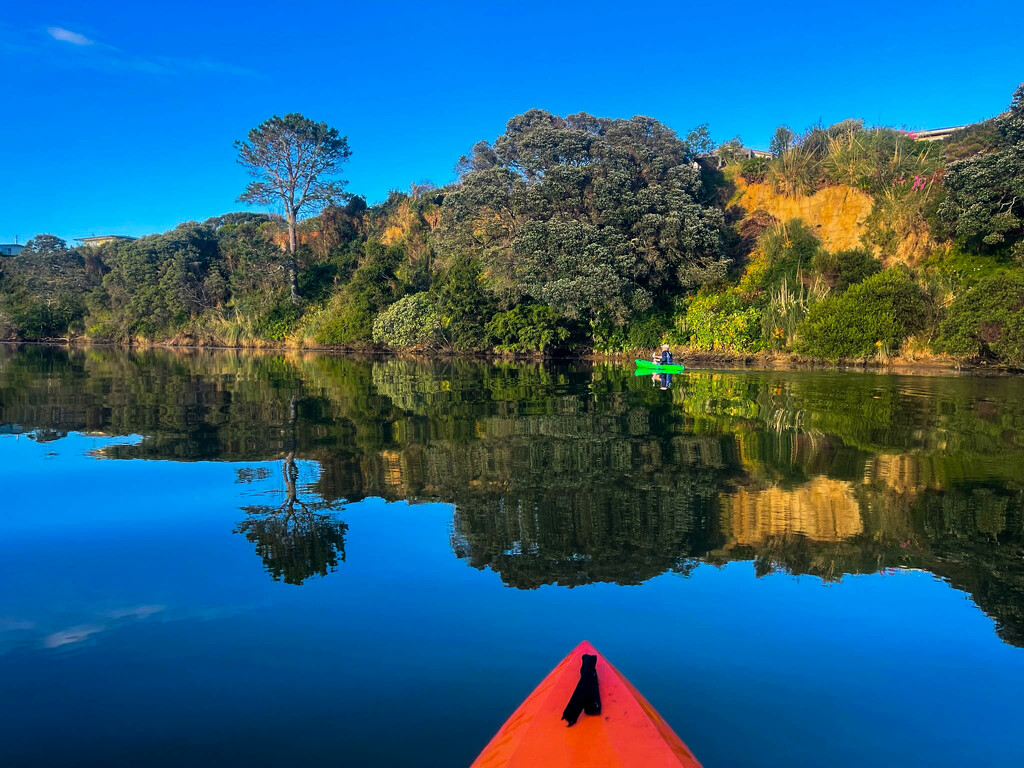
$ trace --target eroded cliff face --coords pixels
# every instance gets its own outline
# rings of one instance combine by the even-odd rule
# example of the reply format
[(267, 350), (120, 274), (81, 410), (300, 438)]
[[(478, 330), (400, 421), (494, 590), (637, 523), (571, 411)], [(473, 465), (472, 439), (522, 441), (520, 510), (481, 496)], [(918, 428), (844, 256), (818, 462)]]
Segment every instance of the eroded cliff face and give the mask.
[(749, 218), (757, 211), (764, 211), (782, 223), (798, 217), (814, 229), (826, 249), (833, 252), (853, 248), (867, 248), (887, 264), (899, 262), (915, 266), (938, 245), (926, 228), (920, 227), (901, 235), (892, 253), (886, 254), (863, 240), (874, 201), (870, 195), (856, 188), (843, 185), (825, 188), (810, 195), (785, 195), (778, 192), (769, 184), (759, 183), (749, 184), (739, 175), (733, 179), (735, 192), (729, 206)]
[(782, 222), (798, 217), (814, 228), (826, 249), (834, 251), (861, 247), (867, 219), (873, 205), (873, 199), (861, 190), (847, 186), (828, 187), (810, 195), (787, 196), (779, 193), (769, 184), (748, 184), (738, 176), (735, 180), (736, 191), (731, 205), (742, 209), (747, 216), (758, 210), (764, 211)]

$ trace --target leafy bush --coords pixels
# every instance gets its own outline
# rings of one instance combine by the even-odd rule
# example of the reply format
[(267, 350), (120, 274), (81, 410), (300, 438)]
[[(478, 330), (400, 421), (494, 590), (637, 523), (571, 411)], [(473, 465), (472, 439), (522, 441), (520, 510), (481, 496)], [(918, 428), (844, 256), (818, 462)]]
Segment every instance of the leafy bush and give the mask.
[(366, 343), (372, 340), (373, 309), (367, 297), (347, 288), (334, 295), (328, 303), (311, 317), (304, 332), (317, 344), (331, 346), (341, 346)]
[(275, 341), (283, 341), (293, 331), (302, 315), (303, 311), (301, 307), (288, 301), (282, 301), (277, 304), (264, 316), (260, 320), (257, 326), (257, 333), (262, 338)]
[(452, 350), (461, 351), (481, 349), (486, 345), (486, 322), (495, 312), (495, 300), (483, 290), (483, 274), (478, 261), (459, 258), (434, 279), (431, 292), (435, 297), (444, 330), (445, 345)]
[(3, 336), (16, 338), (22, 340), (40, 340), (67, 336), (81, 321), (85, 313), (85, 308), (81, 299), (75, 296), (59, 295), (47, 300), (40, 299), (21, 291), (11, 291), (0, 295), (0, 313), (3, 317), (4, 332)]
[(348, 284), (331, 298), (324, 307), (312, 317), (305, 331), (305, 335), (312, 338), (317, 344), (341, 346), (367, 344), (372, 340), (373, 322), (375, 315), (399, 298), (403, 288), (394, 274), (404, 256), (400, 247), (388, 247), (378, 242), (368, 240), (364, 247), (364, 259)]
[(591, 321), (591, 330), (593, 343), (595, 351), (611, 353), (654, 348), (661, 345), (673, 327), (671, 316), (663, 310), (651, 310), (634, 316), (626, 326), (619, 326), (606, 319), (601, 321)]
[(1024, 365), (1024, 274), (1014, 271), (988, 277), (954, 301), (940, 325), (934, 347), (936, 351), (962, 357), (989, 357), (1017, 366)]
[(1004, 254), (978, 253), (965, 249), (963, 242), (958, 242), (948, 248), (932, 254), (923, 264), (923, 271), (932, 293), (940, 297), (949, 294), (955, 299), (980, 283), (1003, 273), (1013, 264)]
[(677, 324), (678, 329), (672, 340), (699, 350), (753, 352), (763, 350), (761, 310), (746, 302), (733, 290), (714, 294), (706, 293), (699, 294), (689, 302), (684, 315)]
[(486, 325), (486, 332), (488, 339), (497, 351), (514, 352), (542, 352), (565, 341), (570, 337), (570, 332), (559, 313), (551, 307), (535, 304), (517, 306), (509, 311), (497, 313)]
[(870, 357), (880, 352), (886, 354), (895, 353), (907, 336), (925, 328), (929, 308), (925, 294), (907, 274), (899, 270), (889, 269), (875, 274), (838, 296), (829, 296), (811, 307), (804, 322), (798, 330), (798, 349), (803, 352), (827, 359)]
[(442, 331), (441, 319), (434, 299), (426, 293), (417, 293), (403, 298), (388, 307), (379, 314), (373, 322), (372, 333), (373, 341), (396, 349), (426, 347), (435, 343), (439, 338)]
[(843, 292), (852, 285), (860, 282), (881, 270), (881, 263), (866, 249), (849, 249), (831, 253), (822, 249), (813, 257), (812, 270), (822, 277), (827, 284), (837, 292)]
[(740, 174), (750, 183), (760, 183), (765, 181), (771, 164), (771, 160), (765, 157), (753, 157), (744, 159), (740, 164)]

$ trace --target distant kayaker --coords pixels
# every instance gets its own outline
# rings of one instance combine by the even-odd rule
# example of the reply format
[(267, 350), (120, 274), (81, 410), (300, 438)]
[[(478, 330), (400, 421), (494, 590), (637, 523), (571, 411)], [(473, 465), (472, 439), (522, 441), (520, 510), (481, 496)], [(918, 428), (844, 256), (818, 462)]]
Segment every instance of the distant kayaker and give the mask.
[(656, 364), (672, 364), (673, 360), (671, 352), (668, 344), (663, 344), (660, 353), (656, 352), (654, 354), (652, 362)]

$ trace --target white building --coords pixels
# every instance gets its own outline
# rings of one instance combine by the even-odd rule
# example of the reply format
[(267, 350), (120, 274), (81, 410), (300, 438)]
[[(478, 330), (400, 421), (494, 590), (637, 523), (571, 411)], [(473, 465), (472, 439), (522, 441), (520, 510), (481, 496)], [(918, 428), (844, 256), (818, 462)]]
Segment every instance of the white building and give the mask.
[(14, 243), (0, 243), (0, 256), (13, 256), (19, 253), (25, 246), (14, 241)]

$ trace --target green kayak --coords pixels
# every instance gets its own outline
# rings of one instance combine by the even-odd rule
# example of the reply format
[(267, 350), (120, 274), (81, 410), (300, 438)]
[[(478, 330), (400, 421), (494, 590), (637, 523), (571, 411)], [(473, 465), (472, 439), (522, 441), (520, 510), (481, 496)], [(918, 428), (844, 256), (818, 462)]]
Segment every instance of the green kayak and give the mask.
[(660, 364), (654, 363), (649, 360), (635, 359), (637, 375), (649, 375), (655, 373), (682, 373), (686, 368), (681, 364)]

